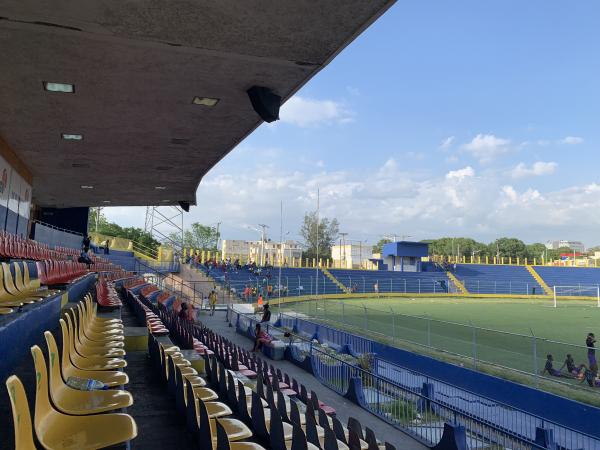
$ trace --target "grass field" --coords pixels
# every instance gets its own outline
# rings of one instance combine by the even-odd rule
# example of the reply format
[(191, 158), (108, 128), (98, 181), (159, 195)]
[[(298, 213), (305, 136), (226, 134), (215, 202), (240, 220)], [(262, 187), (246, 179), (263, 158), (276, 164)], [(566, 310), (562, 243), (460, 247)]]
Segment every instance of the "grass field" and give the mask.
[[(359, 298), (340, 300), (321, 300), (282, 305), (284, 309), (297, 311), (318, 320), (404, 348), (461, 364), (525, 383), (538, 385), (541, 381), (529, 376), (523, 378), (520, 374), (535, 374), (542, 370), (548, 353), (553, 355), (556, 369), (560, 368), (567, 353), (572, 354), (577, 364), (587, 363), (585, 339), (588, 332), (600, 333), (600, 310), (594, 301), (565, 300), (559, 303), (557, 308), (552, 308), (552, 300), (433, 298), (388, 297), (384, 298)], [(552, 381), (559, 381), (567, 386), (567, 390), (583, 388), (576, 380), (552, 378)], [(574, 395), (580, 400), (587, 400), (586, 396)], [(558, 393), (571, 396), (560, 388)], [(517, 374), (511, 374), (505, 369), (512, 369)]]

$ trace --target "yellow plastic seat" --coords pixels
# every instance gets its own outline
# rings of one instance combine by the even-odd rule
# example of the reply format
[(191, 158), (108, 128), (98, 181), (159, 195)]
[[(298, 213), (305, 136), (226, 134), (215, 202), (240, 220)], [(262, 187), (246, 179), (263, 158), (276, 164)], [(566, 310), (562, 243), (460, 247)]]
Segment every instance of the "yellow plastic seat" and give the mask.
[[(15, 277), (14, 281), (10, 269), (10, 265), (6, 263), (1, 263), (2, 268), (3, 288), (7, 294), (11, 296), (15, 299), (24, 299), (36, 302), (50, 296), (49, 294), (27, 291), (21, 292), (15, 285), (15, 280), (21, 278), (21, 272), (18, 264), (14, 263)], [(20, 280), (22, 285), (22, 278), (21, 280)]]
[(6, 381), (6, 386), (8, 391), (11, 404), (13, 420), (15, 443), (15, 449), (22, 450), (37, 450), (33, 440), (33, 431), (30, 413), (25, 391), (22, 383), (18, 377), (12, 375)]
[(124, 329), (123, 323), (104, 323), (98, 322), (91, 318), (85, 309), (83, 301), (77, 304), (78, 315), (80, 322), (85, 328), (95, 332), (110, 331), (118, 331), (122, 333)]
[[(216, 444), (217, 448), (225, 450), (266, 450), (262, 446), (256, 443), (250, 442), (230, 442), (224, 427), (218, 418), (215, 422), (215, 427), (217, 434), (217, 439)], [(211, 435), (212, 445), (215, 448), (215, 443)], [(220, 434), (219, 429), (223, 430), (222, 431), (222, 435)]]
[[(117, 354), (124, 355), (124, 349), (120, 345), (116, 345), (113, 343), (119, 341), (93, 341), (86, 338), (83, 334), (80, 328), (70, 315), (65, 314), (65, 318), (69, 327), (69, 330), (73, 330), (73, 334), (72, 338), (74, 342), (75, 349), (83, 356), (98, 356), (102, 354), (108, 354), (111, 350), (116, 349), (121, 350)], [(119, 357), (114, 354), (112, 355), (107, 355), (106, 358), (112, 358)]]
[(182, 374), (183, 376), (187, 381), (189, 383), (194, 387), (205, 387), (207, 383), (206, 382), (201, 376), (195, 375), (190, 375)]
[[(42, 291), (38, 291), (39, 287), (39, 279), (36, 288), (32, 284), (29, 278), (28, 268), (26, 263), (13, 262), (12, 264), (14, 269), (14, 284), (12, 278), (4, 281), (10, 293), (13, 287), (19, 295), (27, 295), (27, 296), (44, 298), (52, 296), (57, 291), (50, 291), (46, 290)], [(10, 273), (10, 266), (6, 263), (8, 273)], [(25, 271), (27, 274), (27, 282), (25, 282)], [(3, 267), (5, 277), (7, 272), (6, 272)], [(21, 270), (22, 266), (24, 270)], [(12, 287), (8, 287), (12, 284)]]
[[(45, 448), (82, 450), (104, 448), (125, 442), (137, 437), (137, 426), (132, 417), (126, 414), (113, 413), (87, 416), (70, 416), (55, 410), (50, 403), (48, 392), (48, 380), (46, 368), (41, 350), (36, 346), (31, 348), (36, 372), (36, 390), (34, 424), (37, 437), (40, 442)], [(22, 405), (25, 410), (26, 405)]]
[[(228, 437), (229, 441), (240, 441), (252, 437), (252, 432), (241, 420), (230, 418), (218, 418), (219, 422), (223, 427)], [(212, 441), (213, 450), (216, 449), (217, 439), (217, 435), (215, 419), (209, 417), (209, 431)], [(202, 424), (200, 418), (200, 411), (201, 405), (207, 406), (205, 405), (207, 404), (196, 398), (195, 400), (196, 414), (200, 429), (199, 433), (206, 433), (206, 430), (202, 430)], [(208, 412), (208, 408), (206, 408), (206, 412)]]
[[(49, 366), (50, 396), (55, 407), (59, 410), (67, 414), (74, 415), (86, 415), (112, 411), (118, 409), (125, 408), (133, 404), (133, 399), (130, 393), (122, 390), (107, 390), (85, 391), (72, 388), (65, 384), (60, 371), (59, 362), (59, 356), (56, 348), (53, 349), (49, 348)], [(46, 364), (44, 357), (40, 350), (39, 355), (35, 356), (40, 363)]]
[(126, 361), (122, 359), (90, 358), (86, 358), (80, 355), (76, 350), (74, 346), (74, 340), (73, 331), (69, 321), (67, 319), (66, 324), (69, 349), (69, 357), (74, 366), (80, 369), (89, 370), (114, 370), (125, 367), (127, 365)]
[(6, 315), (14, 312), (14, 309), (9, 307), (4, 307), (0, 306), (0, 315)]
[[(66, 380), (70, 377), (91, 378), (102, 382), (109, 387), (114, 387), (129, 384), (129, 379), (127, 374), (121, 371), (97, 370), (83, 370), (74, 366), (71, 361), (69, 355), (68, 336), (66, 333), (66, 324), (63, 329), (64, 321), (61, 320), (61, 327), (63, 335), (63, 339), (61, 363), (61, 368), (63, 379)], [(48, 347), (57, 349), (56, 342), (51, 332), (46, 332), (45, 336)]]
[(84, 300), (87, 310), (88, 316), (96, 322), (100, 323), (113, 324), (123, 324), (122, 320), (118, 318), (114, 318), (102, 317), (97, 316), (97, 304), (93, 302), (91, 294), (87, 294)]
[(75, 348), (82, 356), (87, 357), (119, 358), (125, 356), (126, 352), (121, 346), (115, 346), (110, 342), (105, 344), (94, 341), (87, 341), (85, 345), (80, 341), (81, 331), (75, 335)]

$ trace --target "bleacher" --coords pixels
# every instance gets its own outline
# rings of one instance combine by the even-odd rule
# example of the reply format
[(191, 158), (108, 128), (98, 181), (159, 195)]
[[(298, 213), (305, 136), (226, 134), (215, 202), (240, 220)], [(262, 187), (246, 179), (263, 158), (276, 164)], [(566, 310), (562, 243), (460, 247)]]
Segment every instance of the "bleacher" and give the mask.
[(581, 289), (580, 295), (587, 295), (596, 296), (596, 289), (600, 284), (600, 269), (596, 268), (564, 267), (542, 266), (536, 266), (535, 270), (551, 289), (555, 286), (563, 286), (572, 288), (573, 289), (563, 288), (558, 290), (556, 295), (577, 295), (577, 289)]
[(287, 374), (269, 364), (257, 355), (236, 345), (204, 326), (179, 318), (177, 308), (149, 301), (149, 294), (161, 291), (157, 288), (139, 279), (123, 284), (122, 296), (135, 315), (149, 330), (148, 351), (153, 369), (149, 376), (160, 383), (172, 400), (172, 404), (191, 435), (198, 448), (237, 449), (259, 450), (264, 448), (282, 450), (293, 449), (328, 450), (345, 449), (394, 450), (392, 444), (379, 442), (372, 431), (366, 428), (364, 434), (360, 423), (352, 418), (345, 426), (336, 418), (335, 409), (319, 401), (316, 393), (308, 389)]
[[(255, 294), (248, 299), (255, 300), (261, 291), (266, 298), (266, 287), (271, 284), (274, 297), (278, 295), (279, 275), (279, 268), (263, 269), (260, 274), (256, 274), (245, 267), (237, 270), (231, 267), (223, 270), (222, 266), (211, 266), (206, 273), (220, 284), (229, 289), (233, 288), (238, 296), (242, 298), (245, 287), (255, 288)], [(282, 296), (297, 296), (318, 294), (338, 294), (343, 293), (341, 288), (320, 270), (305, 268), (297, 268), (281, 267), (281, 276)], [(205, 271), (205, 266), (199, 264), (197, 267)]]
[(378, 293), (445, 293), (449, 292), (451, 283), (445, 273), (438, 271), (415, 272), (382, 271), (360, 270), (330, 269), (330, 273), (339, 281), (350, 290), (359, 293), (375, 293), (375, 284), (378, 284)]
[(544, 295), (544, 291), (525, 266), (507, 265), (460, 264), (457, 264), (456, 270), (452, 270), (454, 274), (463, 284), (468, 291), (473, 294), (485, 294)]

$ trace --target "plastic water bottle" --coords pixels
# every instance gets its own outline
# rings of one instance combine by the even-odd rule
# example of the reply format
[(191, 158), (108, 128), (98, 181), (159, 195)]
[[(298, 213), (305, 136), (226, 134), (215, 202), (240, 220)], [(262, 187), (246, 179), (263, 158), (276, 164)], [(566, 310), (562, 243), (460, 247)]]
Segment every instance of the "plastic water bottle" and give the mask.
[(105, 384), (100, 381), (92, 379), (81, 378), (77, 377), (68, 377), (66, 384), (70, 387), (78, 390), (85, 391), (102, 390), (106, 390), (109, 388)]

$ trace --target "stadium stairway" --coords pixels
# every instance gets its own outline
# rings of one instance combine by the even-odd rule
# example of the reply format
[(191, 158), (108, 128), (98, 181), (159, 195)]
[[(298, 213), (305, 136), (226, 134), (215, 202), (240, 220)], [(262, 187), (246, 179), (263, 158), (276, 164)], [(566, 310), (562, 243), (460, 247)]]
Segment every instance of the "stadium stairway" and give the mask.
[(345, 294), (351, 293), (349, 288), (348, 288), (344, 285), (331, 274), (327, 268), (323, 267), (321, 270), (325, 276), (326, 276), (342, 290)]
[(536, 271), (531, 265), (526, 265), (526, 267), (529, 272), (534, 278), (542, 288), (547, 295), (553, 295), (553, 291), (540, 276)]
[(450, 271), (446, 272), (446, 273), (448, 277), (452, 282), (455, 286), (458, 291), (463, 294), (469, 294), (469, 292), (463, 284), (463, 283), (458, 280)]

